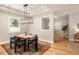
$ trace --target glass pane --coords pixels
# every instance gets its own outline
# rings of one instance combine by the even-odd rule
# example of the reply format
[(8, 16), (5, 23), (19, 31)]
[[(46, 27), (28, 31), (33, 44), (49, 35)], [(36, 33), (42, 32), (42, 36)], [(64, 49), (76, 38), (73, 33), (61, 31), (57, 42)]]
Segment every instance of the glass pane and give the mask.
[(10, 33), (19, 32), (20, 32), (20, 24), (18, 19), (10, 19)]
[(46, 18), (42, 18), (42, 29), (49, 29), (49, 17), (44, 17)]

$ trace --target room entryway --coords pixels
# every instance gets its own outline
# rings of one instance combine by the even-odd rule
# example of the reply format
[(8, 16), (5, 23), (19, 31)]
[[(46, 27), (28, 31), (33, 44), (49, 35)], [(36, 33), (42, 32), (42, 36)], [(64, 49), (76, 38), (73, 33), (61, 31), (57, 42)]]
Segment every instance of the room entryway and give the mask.
[(54, 42), (58, 42), (66, 40), (69, 40), (69, 16), (68, 15), (64, 15), (62, 16), (61, 16), (54, 18)]

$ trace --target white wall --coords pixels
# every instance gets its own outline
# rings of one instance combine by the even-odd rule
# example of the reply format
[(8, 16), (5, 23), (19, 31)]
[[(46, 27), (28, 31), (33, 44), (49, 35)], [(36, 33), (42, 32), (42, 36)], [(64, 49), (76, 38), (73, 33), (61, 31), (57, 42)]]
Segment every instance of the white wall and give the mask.
[(76, 25), (77, 27), (77, 23), (79, 23), (79, 13), (72, 13), (74, 14), (70, 14), (69, 17), (69, 39), (70, 41), (74, 41), (74, 35), (77, 30)]
[(3, 42), (9, 40), (9, 36), (8, 29), (8, 15), (5, 14), (5, 15), (1, 13), (0, 14), (0, 42)]
[[(18, 34), (16, 33), (9, 33), (9, 23), (8, 25), (9, 19), (13, 16), (8, 13), (5, 13), (1, 11), (0, 12), (0, 44), (2, 42), (6, 42), (10, 40), (10, 36), (15, 35), (13, 34)], [(27, 27), (28, 28), (27, 24), (21, 24), (21, 32), (19, 33), (28, 32), (28, 31)], [(16, 14), (12, 15), (17, 18), (23, 20), (21, 19), (23, 18), (18, 15), (14, 15)]]
[[(54, 40), (53, 39), (54, 37), (53, 32), (54, 34), (53, 25), (54, 27), (53, 23), (54, 25), (53, 20), (53, 12), (49, 11), (45, 11), (47, 12), (41, 13), (41, 14), (34, 17), (33, 18), (33, 24), (30, 24), (30, 33), (37, 34), (38, 34), (39, 38), (44, 40), (47, 41), (52, 42), (53, 44)], [(44, 17), (49, 17), (50, 19), (50, 29), (48, 30), (42, 30), (42, 26), (41, 28), (42, 25), (41, 22), (41, 18), (43, 18)]]

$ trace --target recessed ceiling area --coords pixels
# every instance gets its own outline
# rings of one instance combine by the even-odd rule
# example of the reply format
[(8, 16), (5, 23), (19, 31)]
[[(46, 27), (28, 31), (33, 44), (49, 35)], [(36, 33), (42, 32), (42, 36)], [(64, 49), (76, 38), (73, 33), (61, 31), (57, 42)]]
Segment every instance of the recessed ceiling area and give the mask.
[[(58, 16), (63, 14), (67, 14), (77, 12), (79, 12), (79, 7), (78, 9), (79, 5), (77, 4), (28, 4), (27, 8), (27, 12), (31, 14), (32, 15), (38, 14), (44, 11), (50, 10), (54, 11), (54, 16)], [(19, 11), (24, 12), (24, 4), (7, 4), (9, 5), (4, 5), (9, 7), (15, 9)]]

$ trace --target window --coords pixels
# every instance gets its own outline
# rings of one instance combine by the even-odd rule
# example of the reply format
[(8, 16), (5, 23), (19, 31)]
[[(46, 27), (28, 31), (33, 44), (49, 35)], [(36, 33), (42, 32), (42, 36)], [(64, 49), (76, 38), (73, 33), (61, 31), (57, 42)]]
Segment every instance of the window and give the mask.
[(10, 30), (9, 28), (10, 33), (20, 32), (20, 23), (19, 19), (13, 18), (11, 18), (9, 22), (9, 26)]

